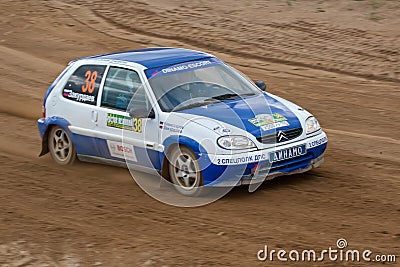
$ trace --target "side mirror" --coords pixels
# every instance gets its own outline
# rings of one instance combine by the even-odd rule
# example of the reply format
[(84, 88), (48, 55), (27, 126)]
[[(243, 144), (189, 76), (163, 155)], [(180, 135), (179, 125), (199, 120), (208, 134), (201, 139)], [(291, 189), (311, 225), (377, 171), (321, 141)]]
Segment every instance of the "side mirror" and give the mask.
[(263, 82), (265, 81), (259, 80), (254, 83), (258, 86), (256, 87), (258, 87), (262, 90), (265, 91), (267, 87), (265, 83)]
[(129, 111), (129, 116), (132, 118), (147, 118), (154, 119), (155, 117), (155, 113), (153, 109), (152, 108), (149, 112), (147, 109), (143, 108), (131, 108)]

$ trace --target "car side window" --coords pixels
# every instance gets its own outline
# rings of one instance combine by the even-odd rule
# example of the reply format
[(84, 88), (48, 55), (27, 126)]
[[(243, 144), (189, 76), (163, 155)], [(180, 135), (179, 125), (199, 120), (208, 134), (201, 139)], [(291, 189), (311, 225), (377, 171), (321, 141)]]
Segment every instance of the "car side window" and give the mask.
[[(141, 94), (142, 90), (144, 94), (144, 92), (141, 80), (140, 79), (138, 73), (132, 70), (116, 67), (110, 67), (110, 68), (107, 74), (103, 90), (101, 102), (101, 106), (126, 111), (129, 104), (133, 96), (138, 99)], [(144, 99), (141, 99), (142, 103), (143, 104), (147, 103), (147, 99), (143, 93)]]
[(99, 88), (106, 66), (102, 65), (83, 65), (78, 68), (71, 76), (65, 86), (63, 90), (63, 96), (68, 99), (78, 102), (94, 105), (96, 105)]

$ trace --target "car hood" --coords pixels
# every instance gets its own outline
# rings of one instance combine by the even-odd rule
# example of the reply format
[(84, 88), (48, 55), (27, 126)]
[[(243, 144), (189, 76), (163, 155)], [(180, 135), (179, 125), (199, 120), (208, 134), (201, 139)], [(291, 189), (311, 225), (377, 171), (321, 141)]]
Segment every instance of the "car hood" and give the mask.
[(258, 95), (232, 100), (221, 102), (200, 107), (193, 108), (176, 112), (176, 114), (188, 114), (200, 116), (208, 118), (229, 124), (239, 128), (245, 130), (256, 137), (258, 137), (272, 133), (278, 130), (284, 130), (301, 127), (301, 124), (297, 116), (288, 107), (278, 100), (264, 93)]

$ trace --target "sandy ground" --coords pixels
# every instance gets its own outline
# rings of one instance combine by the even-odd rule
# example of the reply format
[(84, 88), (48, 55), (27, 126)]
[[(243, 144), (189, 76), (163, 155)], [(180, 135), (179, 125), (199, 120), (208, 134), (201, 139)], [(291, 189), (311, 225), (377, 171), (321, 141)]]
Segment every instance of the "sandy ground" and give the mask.
[[(17, 1), (1, 0), (0, 5), (0, 92), (0, 134), (0, 266), (7, 266), (305, 266), (305, 263), (257, 262), (256, 253), (266, 245), (274, 249), (325, 249), (336, 244), (337, 238), (346, 238), (351, 249), (370, 249), (376, 254), (396, 254), (399, 265), (400, 256), (400, 118), (397, 113), (400, 106), (400, 3), (396, 1), (258, 1), (198, 0), (192, 1), (162, 0), (152, 3), (137, 1), (114, 1), (108, 4), (101, 1)], [(40, 142), (35, 120), (41, 115), (41, 103), (44, 92), (68, 61), (81, 56), (149, 46), (179, 46), (212, 52), (253, 78), (267, 81), (270, 91), (305, 107), (317, 116), (330, 137), (325, 164), (320, 168), (305, 174), (279, 178), (265, 183), (257, 192), (250, 194), (245, 187), (237, 188), (215, 203), (199, 208), (177, 208), (160, 203), (148, 196), (134, 183), (126, 169), (85, 163), (64, 167), (57, 166), (48, 156), (39, 158)], [(308, 263), (307, 266), (364, 266), (368, 263)]]

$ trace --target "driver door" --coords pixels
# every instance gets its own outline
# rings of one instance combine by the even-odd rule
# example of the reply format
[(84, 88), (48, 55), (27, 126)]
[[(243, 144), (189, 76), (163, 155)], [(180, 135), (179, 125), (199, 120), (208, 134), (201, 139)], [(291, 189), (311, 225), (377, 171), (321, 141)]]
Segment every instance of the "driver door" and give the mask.
[(98, 123), (96, 127), (98, 135), (106, 143), (103, 147), (102, 156), (107, 159), (115, 161), (123, 161), (127, 160), (131, 164), (153, 169), (159, 167), (158, 146), (158, 116), (155, 118), (131, 118), (127, 112), (128, 106), (130, 107), (151, 109), (152, 105), (137, 71), (131, 69), (115, 66), (110, 66), (107, 73), (101, 95), (100, 102), (98, 108)]

